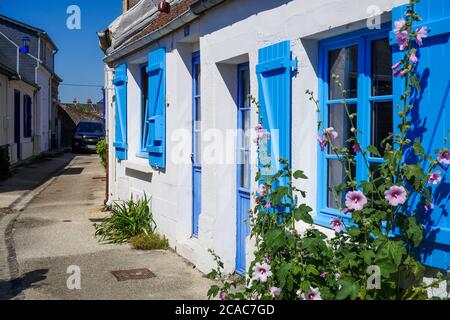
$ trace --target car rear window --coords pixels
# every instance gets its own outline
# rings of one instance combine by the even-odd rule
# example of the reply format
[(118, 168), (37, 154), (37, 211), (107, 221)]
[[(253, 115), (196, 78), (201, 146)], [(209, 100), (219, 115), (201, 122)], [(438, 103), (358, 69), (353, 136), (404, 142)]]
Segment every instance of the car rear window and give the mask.
[(78, 127), (78, 131), (83, 132), (101, 133), (103, 132), (103, 128), (101, 124), (99, 123), (80, 123)]

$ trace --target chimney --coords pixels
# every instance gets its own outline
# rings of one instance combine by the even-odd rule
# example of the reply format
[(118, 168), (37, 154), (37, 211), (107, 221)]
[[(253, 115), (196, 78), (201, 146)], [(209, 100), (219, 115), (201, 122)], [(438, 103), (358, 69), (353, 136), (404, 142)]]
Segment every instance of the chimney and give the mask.
[(140, 0), (122, 0), (122, 9), (123, 13), (127, 12), (130, 9), (136, 5)]

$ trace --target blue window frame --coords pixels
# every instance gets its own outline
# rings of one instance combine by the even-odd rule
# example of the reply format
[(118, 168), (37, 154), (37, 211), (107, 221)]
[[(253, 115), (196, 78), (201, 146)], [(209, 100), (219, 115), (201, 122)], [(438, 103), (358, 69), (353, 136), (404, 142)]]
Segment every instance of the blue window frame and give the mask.
[(32, 136), (32, 101), (30, 96), (28, 95), (24, 95), (24, 101), (23, 105), (24, 113), (23, 112), (24, 120), (24, 138), (28, 138)]
[(147, 122), (145, 121), (146, 113), (148, 105), (148, 96), (149, 92), (148, 81), (148, 75), (146, 69), (149, 63), (145, 63), (140, 65), (140, 87), (141, 91), (140, 108), (140, 124), (139, 122), (140, 130), (140, 149), (137, 155), (138, 157), (148, 159), (150, 155), (145, 150), (145, 144), (147, 140), (148, 130)]
[(192, 101), (193, 106), (192, 117), (193, 122), (192, 125), (192, 143), (193, 149), (191, 158), (193, 167), (192, 168), (193, 172), (192, 179), (193, 186), (192, 190), (193, 194), (193, 237), (198, 239), (199, 231), (199, 220), (202, 208), (202, 146), (201, 142), (202, 136), (202, 125), (201, 84), (201, 69), (200, 52), (194, 52), (192, 56)]
[[(321, 103), (321, 118), (325, 127), (333, 127), (338, 133), (339, 137), (334, 141), (334, 145), (349, 147), (352, 151), (352, 146), (346, 141), (351, 133), (352, 127), (342, 104), (345, 98), (351, 113), (356, 113), (353, 124), (364, 133), (358, 137), (363, 149), (371, 145), (377, 146), (379, 150), (382, 143), (394, 129), (394, 120), (392, 87), (392, 50), (389, 43), (390, 25), (383, 25), (381, 30), (362, 30), (334, 38), (321, 41), (319, 47), (319, 99)], [(318, 184), (318, 212), (315, 223), (330, 228), (330, 219), (337, 216), (343, 218), (345, 222), (350, 216), (339, 211), (345, 206), (345, 191), (337, 194), (331, 189), (345, 181), (345, 172), (337, 157), (329, 148), (322, 152), (319, 147)], [(356, 166), (351, 169), (357, 181), (365, 180), (370, 173), (360, 152), (356, 157)], [(368, 158), (372, 174), (376, 174), (376, 166), (384, 160), (380, 157), (372, 153)], [(337, 74), (346, 92), (344, 92), (337, 86), (332, 78), (333, 74)]]

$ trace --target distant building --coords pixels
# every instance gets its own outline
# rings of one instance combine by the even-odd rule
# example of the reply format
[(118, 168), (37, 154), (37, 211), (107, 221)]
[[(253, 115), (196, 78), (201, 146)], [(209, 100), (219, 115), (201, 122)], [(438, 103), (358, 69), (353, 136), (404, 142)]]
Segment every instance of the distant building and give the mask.
[[(58, 49), (48, 34), (44, 31), (0, 14), (0, 60), (1, 64), (0, 73), (0, 98), (1, 104), (0, 117), (0, 145), (8, 145), (10, 157), (12, 163), (35, 156), (57, 146), (58, 139), (57, 135), (56, 108), (58, 101), (58, 87), (62, 81), (56, 74), (54, 68), (54, 59)], [(24, 36), (28, 40), (26, 44), (29, 50), (28, 54), (19, 52), (18, 47), (24, 47)]]

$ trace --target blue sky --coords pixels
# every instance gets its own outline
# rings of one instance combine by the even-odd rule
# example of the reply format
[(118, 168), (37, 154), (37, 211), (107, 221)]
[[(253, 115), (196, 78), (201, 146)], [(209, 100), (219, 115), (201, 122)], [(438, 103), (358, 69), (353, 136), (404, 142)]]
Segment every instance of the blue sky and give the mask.
[[(56, 56), (56, 72), (63, 80), (65, 84), (72, 84), (103, 85), (104, 81), (102, 60), (103, 54), (99, 47), (96, 32), (102, 30), (121, 14), (121, 0), (0, 0), (0, 13), (39, 28), (46, 30), (58, 47), (59, 51)], [(63, 102), (72, 101), (74, 97), (83, 102), (90, 98), (97, 100), (102, 98), (101, 88), (94, 88), (67, 86), (61, 85), (60, 90), (60, 98)], [(81, 30), (69, 30), (66, 26), (66, 22), (70, 15), (66, 13), (69, 5), (78, 5), (81, 10)]]

